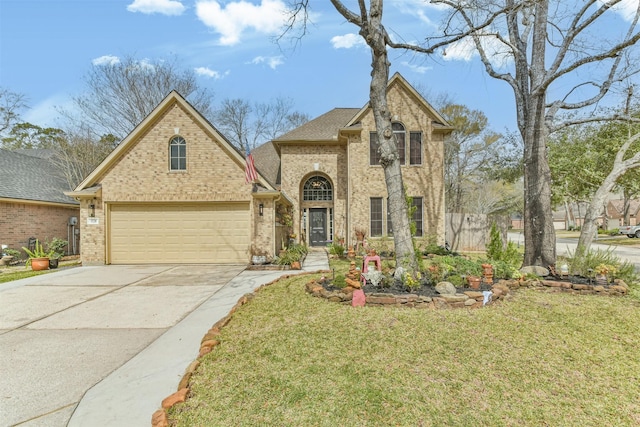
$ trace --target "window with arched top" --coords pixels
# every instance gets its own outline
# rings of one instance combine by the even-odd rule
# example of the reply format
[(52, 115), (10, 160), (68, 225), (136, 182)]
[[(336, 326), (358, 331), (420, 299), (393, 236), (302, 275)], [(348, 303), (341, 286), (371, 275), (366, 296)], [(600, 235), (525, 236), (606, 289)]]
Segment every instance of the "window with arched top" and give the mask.
[(169, 146), (170, 170), (186, 170), (186, 143), (185, 139), (179, 136), (176, 136), (171, 139)]
[(321, 176), (313, 176), (306, 181), (303, 188), (303, 201), (329, 201), (333, 200), (333, 191), (332, 186), (328, 179)]
[(405, 148), (406, 144), (405, 139), (406, 134), (405, 131), (405, 127), (401, 123), (395, 122), (391, 124), (394, 135), (396, 139), (398, 154), (400, 160), (400, 164), (403, 165), (405, 164)]

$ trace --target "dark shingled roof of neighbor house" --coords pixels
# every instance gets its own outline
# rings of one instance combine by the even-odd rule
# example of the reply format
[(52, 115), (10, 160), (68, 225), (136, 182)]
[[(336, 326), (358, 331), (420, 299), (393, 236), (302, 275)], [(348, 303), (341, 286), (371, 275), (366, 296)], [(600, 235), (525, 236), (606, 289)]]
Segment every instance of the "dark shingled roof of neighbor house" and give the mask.
[(42, 157), (34, 150), (35, 155), (31, 155), (15, 152), (0, 148), (0, 198), (70, 204), (80, 205), (76, 200), (63, 194), (63, 192), (71, 190), (65, 180), (61, 177), (52, 161)]

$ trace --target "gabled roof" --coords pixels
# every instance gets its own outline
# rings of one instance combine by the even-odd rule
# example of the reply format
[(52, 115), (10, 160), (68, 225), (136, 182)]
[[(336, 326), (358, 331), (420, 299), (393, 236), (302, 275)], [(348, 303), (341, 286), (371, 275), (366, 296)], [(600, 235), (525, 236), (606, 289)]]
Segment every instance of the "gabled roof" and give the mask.
[[(245, 164), (245, 155), (242, 153), (232, 144), (182, 96), (178, 92), (174, 90), (166, 96), (150, 114), (124, 139), (120, 143), (90, 174), (78, 185), (74, 191), (75, 195), (81, 195), (83, 190), (91, 187), (99, 181), (102, 176), (138, 139), (164, 112), (176, 103), (186, 110), (202, 128), (206, 130), (212, 137), (222, 143), (222, 148), (226, 151), (230, 158), (236, 162), (240, 168), (244, 170)], [(269, 190), (275, 190), (272, 186), (261, 174), (258, 167), (258, 182), (264, 186)]]
[[(624, 205), (624, 199), (613, 199), (609, 201), (610, 205), (617, 211), (619, 215), (623, 215)], [(629, 213), (632, 215), (638, 214), (637, 213), (640, 208), (640, 199), (629, 199)]]
[[(297, 141), (338, 141), (341, 131), (352, 129), (358, 129), (363, 116), (371, 106), (369, 101), (361, 108), (336, 108), (273, 140), (275, 144)], [(425, 107), (434, 118), (432, 122), (434, 131), (439, 131), (450, 132), (454, 128), (398, 73), (395, 73), (388, 82), (387, 89), (396, 84), (400, 84), (420, 103)]]
[(80, 204), (74, 199), (66, 196), (63, 192), (70, 189), (65, 179), (63, 179), (54, 163), (46, 158), (42, 158), (36, 149), (28, 155), (0, 148), (0, 199), (14, 199), (18, 201), (33, 202), (40, 202), (71, 205)]
[[(402, 85), (418, 102), (423, 104), (426, 108), (435, 118), (432, 122), (435, 131), (439, 130), (447, 132), (454, 130), (454, 127), (449, 124), (443, 116), (439, 113), (425, 100), (423, 96), (418, 93), (406, 80), (400, 73), (396, 72), (390, 79), (387, 85), (387, 90), (392, 86), (396, 84)], [(358, 123), (362, 118), (362, 117), (370, 107), (370, 102), (367, 102), (360, 110), (350, 121), (346, 126), (352, 126)]]
[(328, 112), (273, 140), (276, 142), (293, 141), (337, 141), (338, 137), (339, 131), (346, 126), (361, 109), (355, 108), (336, 108)]
[(273, 143), (274, 142), (269, 141), (257, 147), (251, 152), (254, 158), (254, 163), (257, 170), (275, 187), (280, 184), (280, 158), (276, 148)]

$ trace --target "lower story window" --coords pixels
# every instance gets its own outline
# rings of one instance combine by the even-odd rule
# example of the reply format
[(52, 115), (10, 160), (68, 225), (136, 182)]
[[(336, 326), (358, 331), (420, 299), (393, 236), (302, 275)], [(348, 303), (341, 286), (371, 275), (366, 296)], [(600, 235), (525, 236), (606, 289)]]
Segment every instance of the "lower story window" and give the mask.
[(413, 197), (412, 202), (413, 206), (415, 207), (415, 211), (413, 213), (412, 219), (416, 226), (416, 232), (415, 237), (423, 237), (423, 205), (422, 201), (423, 201), (422, 197)]
[(383, 199), (380, 197), (370, 198), (370, 237), (378, 237), (382, 236), (383, 230)]

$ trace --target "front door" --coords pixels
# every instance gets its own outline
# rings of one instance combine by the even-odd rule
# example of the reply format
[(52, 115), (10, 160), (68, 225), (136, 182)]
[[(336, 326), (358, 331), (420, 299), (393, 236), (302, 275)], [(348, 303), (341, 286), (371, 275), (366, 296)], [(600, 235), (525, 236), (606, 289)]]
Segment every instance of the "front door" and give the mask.
[(311, 246), (325, 246), (327, 238), (327, 210), (324, 208), (311, 208), (309, 214), (310, 212), (310, 242)]

